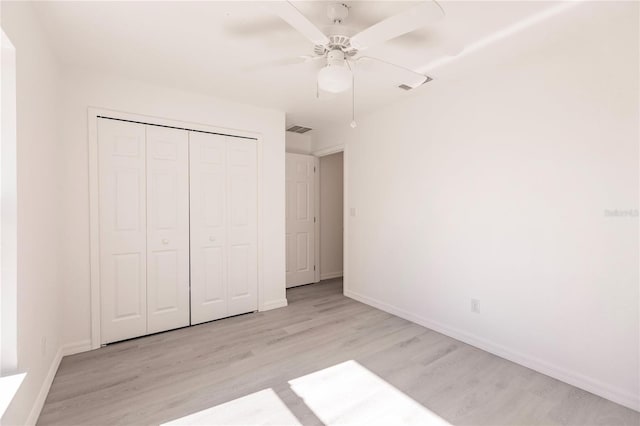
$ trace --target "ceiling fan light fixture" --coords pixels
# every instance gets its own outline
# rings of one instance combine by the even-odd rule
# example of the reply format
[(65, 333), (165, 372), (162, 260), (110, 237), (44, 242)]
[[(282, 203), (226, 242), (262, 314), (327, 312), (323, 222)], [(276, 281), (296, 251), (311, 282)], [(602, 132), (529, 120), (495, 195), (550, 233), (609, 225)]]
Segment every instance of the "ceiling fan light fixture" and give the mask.
[(332, 93), (340, 93), (346, 91), (351, 87), (352, 79), (351, 71), (345, 66), (333, 65), (328, 65), (320, 70), (318, 74), (318, 84), (321, 90)]
[(349, 89), (352, 84), (352, 73), (347, 65), (343, 52), (339, 50), (334, 50), (328, 53), (327, 58), (328, 64), (318, 72), (318, 85), (321, 90), (332, 93), (340, 93)]

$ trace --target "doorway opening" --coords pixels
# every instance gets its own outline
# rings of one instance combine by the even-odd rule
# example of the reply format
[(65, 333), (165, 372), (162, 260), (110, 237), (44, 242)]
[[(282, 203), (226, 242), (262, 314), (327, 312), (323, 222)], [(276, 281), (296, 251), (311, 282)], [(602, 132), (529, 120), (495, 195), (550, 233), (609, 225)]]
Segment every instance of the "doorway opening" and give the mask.
[(330, 280), (342, 280), (344, 273), (344, 153), (340, 150), (316, 155), (286, 152), (286, 287), (290, 288)]
[(319, 158), (320, 173), (319, 178), (320, 198), (320, 224), (319, 228), (320, 256), (320, 280), (343, 278), (343, 245), (344, 225), (343, 221), (344, 201), (344, 156), (342, 151)]

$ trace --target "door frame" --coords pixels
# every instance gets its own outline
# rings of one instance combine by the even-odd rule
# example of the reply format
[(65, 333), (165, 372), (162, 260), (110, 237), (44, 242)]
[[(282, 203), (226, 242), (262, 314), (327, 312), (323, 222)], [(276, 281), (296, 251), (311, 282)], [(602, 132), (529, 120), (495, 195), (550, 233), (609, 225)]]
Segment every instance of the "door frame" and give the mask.
[(263, 138), (261, 133), (202, 124), (151, 116), (96, 107), (88, 107), (87, 113), (88, 125), (89, 196), (90, 258), (90, 294), (91, 302), (90, 306), (91, 322), (91, 349), (101, 348), (101, 315), (100, 282), (99, 198), (98, 141), (97, 121), (99, 116), (117, 119), (138, 122), (142, 124), (157, 125), (197, 131), (201, 131), (256, 139), (257, 148), (257, 262), (258, 279), (257, 299), (259, 312), (264, 310), (264, 304), (261, 298), (263, 281), (263, 197), (262, 178)]
[[(345, 143), (332, 146), (311, 152), (314, 156), (319, 158), (341, 152), (343, 153), (343, 294), (349, 290), (348, 267), (348, 235), (349, 229), (348, 176), (348, 147)], [(317, 192), (317, 212), (319, 218), (319, 204), (320, 206), (319, 189)], [(320, 224), (320, 220), (317, 221), (318, 228), (317, 233), (318, 237), (317, 240), (319, 245), (320, 237), (319, 228)], [(318, 166), (317, 184), (319, 188), (320, 175), (320, 170)], [(317, 278), (319, 281), (320, 271), (319, 266), (317, 269), (318, 274)]]
[(311, 155), (313, 157), (314, 171), (314, 266), (314, 283), (320, 282), (320, 207), (320, 165), (319, 156)]

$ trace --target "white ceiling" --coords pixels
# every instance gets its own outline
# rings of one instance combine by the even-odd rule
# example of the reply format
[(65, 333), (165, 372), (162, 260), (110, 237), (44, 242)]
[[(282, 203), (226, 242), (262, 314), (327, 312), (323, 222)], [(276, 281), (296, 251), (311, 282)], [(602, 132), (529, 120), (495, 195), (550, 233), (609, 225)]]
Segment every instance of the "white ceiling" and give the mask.
[[(350, 122), (351, 93), (316, 98), (315, 74), (321, 62), (265, 68), (261, 64), (312, 53), (313, 45), (273, 14), (260, 2), (229, 1), (213, 2), (68, 2), (48, 1), (37, 3), (36, 8), (54, 49), (62, 62), (67, 66), (106, 73), (190, 91), (200, 92), (227, 99), (282, 110), (287, 113), (287, 124), (297, 124), (317, 129), (336, 123)], [(495, 32), (550, 7), (551, 3), (538, 1), (506, 1), (498, 2), (476, 1), (443, 1), (446, 18), (436, 25), (406, 35), (366, 51), (370, 55), (416, 69), (446, 55), (447, 46), (466, 46)], [(401, 75), (391, 68), (369, 62), (360, 66), (356, 74), (356, 112), (362, 114), (411, 94), (396, 88)], [(385, 1), (345, 1), (350, 7), (350, 14), (341, 32), (355, 33), (385, 18), (415, 5), (417, 2)], [(306, 16), (322, 29), (330, 31), (325, 1), (293, 2)]]

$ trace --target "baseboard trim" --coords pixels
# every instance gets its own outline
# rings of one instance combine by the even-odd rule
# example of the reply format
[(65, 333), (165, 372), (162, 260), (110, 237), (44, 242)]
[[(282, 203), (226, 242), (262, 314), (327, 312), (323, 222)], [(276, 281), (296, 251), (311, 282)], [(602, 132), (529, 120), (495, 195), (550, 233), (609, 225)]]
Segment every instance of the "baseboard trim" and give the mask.
[(267, 311), (278, 308), (285, 307), (288, 305), (287, 299), (285, 298), (283, 299), (271, 301), (266, 302), (260, 306), (259, 311)]
[(511, 361), (589, 392), (636, 411), (640, 411), (640, 397), (618, 388), (588, 377), (581, 374), (549, 363), (538, 358), (532, 357), (453, 327), (416, 315), (397, 307), (353, 291), (345, 289), (344, 295), (358, 301), (415, 323)]
[(343, 276), (343, 271), (338, 271), (340, 272), (327, 273), (325, 274), (321, 273), (320, 276), (320, 280), (324, 280), (338, 278)]
[(83, 340), (63, 345), (62, 350), (63, 356), (67, 356), (75, 354), (92, 350), (90, 338), (89, 339)]
[(60, 346), (51, 364), (48, 372), (42, 384), (33, 406), (27, 418), (26, 425), (29, 426), (36, 424), (45, 402), (51, 386), (63, 356), (63, 348)]
[(89, 339), (67, 344), (60, 347), (50, 366), (49, 370), (42, 384), (37, 397), (27, 419), (26, 424), (30, 426), (36, 424), (43, 407), (56, 374), (63, 357), (74, 354), (91, 350), (91, 341)]

